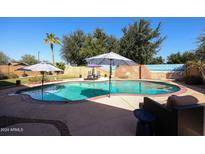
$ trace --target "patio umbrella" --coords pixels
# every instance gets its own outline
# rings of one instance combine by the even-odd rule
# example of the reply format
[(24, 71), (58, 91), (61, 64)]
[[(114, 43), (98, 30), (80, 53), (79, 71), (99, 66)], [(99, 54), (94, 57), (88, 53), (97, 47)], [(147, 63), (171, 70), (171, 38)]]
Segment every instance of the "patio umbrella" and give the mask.
[(94, 64), (88, 64), (88, 66), (86, 66), (92, 68), (92, 75), (94, 75), (95, 71), (96, 66), (97, 67), (102, 67), (100, 65)]
[(43, 62), (40, 63), (32, 65), (17, 69), (17, 70), (28, 71), (41, 72), (42, 74), (42, 85), (43, 87), (44, 80), (44, 76), (45, 72), (57, 72), (64, 71), (50, 64)]
[(103, 54), (96, 56), (88, 58), (86, 60), (88, 64), (106, 65), (108, 65), (110, 66), (109, 73), (109, 96), (110, 98), (111, 85), (111, 81), (112, 69), (112, 65), (121, 65), (123, 64), (128, 65), (132, 65), (136, 64), (136, 63), (129, 59), (113, 52), (108, 52), (110, 53)]

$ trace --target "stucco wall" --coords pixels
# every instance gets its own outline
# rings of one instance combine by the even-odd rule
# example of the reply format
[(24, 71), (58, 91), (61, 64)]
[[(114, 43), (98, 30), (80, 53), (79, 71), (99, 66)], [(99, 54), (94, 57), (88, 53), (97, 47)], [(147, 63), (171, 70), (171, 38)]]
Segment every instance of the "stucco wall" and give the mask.
[[(163, 79), (179, 79), (183, 77), (183, 71), (177, 71), (179, 70), (173, 71), (173, 70), (169, 72), (170, 71), (161, 71), (156, 67), (160, 67), (156, 65), (154, 66), (149, 65), (149, 67), (148, 67), (145, 65), (141, 65), (141, 79), (158, 79), (156, 80)], [(140, 77), (140, 69), (139, 65), (131, 66), (122, 65), (118, 67), (117, 68), (115, 72), (115, 77), (119, 78), (134, 79), (139, 79)], [(159, 70), (155, 71), (154, 69), (154, 71), (150, 69), (150, 66), (153, 68), (151, 69), (155, 68)], [(172, 66), (169, 68), (174, 69), (176, 68), (176, 64), (175, 67)], [(169, 69), (168, 65), (167, 66), (166, 64), (166, 69)], [(161, 66), (161, 68), (165, 68), (165, 67)]]
[(151, 79), (179, 79), (183, 78), (183, 72), (151, 72)]
[[(20, 78), (24, 73), (24, 71), (16, 71), (16, 69), (24, 67), (23, 65), (16, 65), (18, 66), (9, 65), (11, 66), (7, 65), (0, 65), (0, 74), (5, 74), (12, 73), (18, 75)], [(26, 71), (25, 73), (29, 76), (41, 75), (40, 74), (39, 72), (32, 72)]]
[(134, 66), (120, 65), (120, 66), (116, 68), (115, 73), (115, 77), (116, 77), (124, 79), (128, 78), (131, 79), (139, 79), (139, 67), (138, 65)]
[[(79, 77), (80, 73), (84, 79), (85, 78), (86, 78), (88, 74), (89, 70), (90, 71), (92, 72), (92, 68), (87, 67), (83, 66), (68, 66), (67, 68), (66, 66), (66, 70), (65, 68), (64, 74), (73, 74), (73, 77)], [(101, 76), (105, 76), (106, 73), (108, 77), (109, 73), (107, 71), (103, 70), (100, 68), (95, 68), (95, 74), (98, 70), (100, 72)]]

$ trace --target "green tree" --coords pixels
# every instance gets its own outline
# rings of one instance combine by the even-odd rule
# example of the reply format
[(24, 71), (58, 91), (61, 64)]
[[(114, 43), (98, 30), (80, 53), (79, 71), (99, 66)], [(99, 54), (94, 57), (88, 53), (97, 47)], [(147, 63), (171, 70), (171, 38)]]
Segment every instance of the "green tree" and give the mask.
[(79, 30), (78, 30), (67, 36), (63, 36), (62, 46), (61, 51), (61, 55), (62, 59), (64, 59), (67, 63), (80, 65), (85, 64), (85, 60), (80, 53), (80, 51), (82, 47), (84, 44), (86, 37), (83, 31)]
[(60, 69), (65, 70), (65, 63), (62, 62), (58, 63), (57, 61), (56, 66)]
[(151, 61), (150, 63), (153, 64), (164, 64), (164, 58), (163, 60), (162, 56), (158, 56), (160, 57), (154, 57)]
[(37, 64), (38, 62), (38, 61), (35, 57), (35, 56), (29, 54), (25, 54), (25, 55), (21, 57), (20, 62), (25, 63), (29, 65)]
[(119, 53), (120, 46), (119, 41), (118, 39), (111, 35), (112, 36), (107, 36), (107, 50), (110, 51), (117, 53)]
[(167, 63), (170, 64), (179, 64), (183, 63), (184, 64), (188, 61), (193, 61), (197, 60), (197, 56), (196, 56), (195, 52), (191, 51), (187, 51), (181, 54), (180, 52), (174, 53), (169, 56), (168, 55), (168, 59)]
[(102, 29), (97, 28), (94, 32), (87, 35), (84, 34), (83, 31), (78, 30), (71, 34), (63, 37), (63, 46), (61, 50), (61, 55), (64, 60), (69, 63), (73, 64), (82, 65), (86, 64), (86, 63), (85, 59), (89, 57), (94, 56), (100, 54), (106, 53), (111, 51), (116, 52), (118, 51), (119, 47), (119, 42), (114, 36), (110, 36), (105, 33)]
[(52, 60), (53, 66), (55, 64), (54, 55), (54, 44), (61, 45), (60, 40), (58, 37), (55, 37), (55, 34), (51, 33), (46, 33), (46, 38), (44, 40), (45, 44), (50, 44), (50, 46), (52, 53)]
[(183, 53), (182, 56), (182, 63), (186, 63), (188, 61), (197, 61), (198, 59), (198, 58), (195, 51), (187, 51)]
[(170, 54), (167, 59), (168, 59), (167, 63), (170, 64), (181, 64), (182, 62), (182, 56), (180, 52), (175, 53), (171, 54)]
[(89, 34), (84, 43), (83, 47), (81, 49), (81, 55), (85, 58), (108, 52), (109, 52), (107, 46), (107, 36), (101, 29), (97, 28), (94, 32), (93, 34)]
[(0, 51), (0, 64), (8, 64), (8, 63), (10, 59), (5, 53)]
[(97, 28), (93, 33), (94, 34), (89, 34), (85, 41), (84, 45), (81, 50), (81, 53), (83, 56), (85, 58), (93, 56), (100, 54), (107, 53), (112, 51), (113, 52), (118, 52), (119, 48), (119, 40), (118, 40), (113, 36), (112, 35), (110, 36), (105, 33), (102, 29)]
[(159, 23), (157, 27), (155, 29), (151, 28), (150, 22), (143, 19), (140, 19), (139, 23), (137, 20), (134, 24), (130, 24), (127, 29), (127, 27), (123, 28), (123, 35), (120, 41), (120, 54), (129, 58), (136, 62), (141, 64), (145, 64), (150, 63), (150, 62), (159, 50), (161, 44), (165, 38), (160, 36), (161, 35), (160, 30), (161, 24)]
[(196, 51), (196, 56), (197, 54), (198, 59), (203, 60), (205, 60), (205, 34), (200, 35), (198, 38), (197, 38), (199, 46)]

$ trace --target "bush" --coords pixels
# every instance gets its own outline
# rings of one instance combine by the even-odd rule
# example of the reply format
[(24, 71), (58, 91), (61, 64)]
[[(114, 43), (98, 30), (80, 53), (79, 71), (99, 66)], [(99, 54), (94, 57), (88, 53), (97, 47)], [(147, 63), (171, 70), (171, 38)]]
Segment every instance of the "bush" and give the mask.
[(184, 78), (184, 82), (187, 84), (196, 85), (203, 84), (203, 80), (202, 77), (198, 76), (187, 76), (185, 77)]
[(11, 79), (18, 78), (18, 75), (14, 74), (15, 73), (12, 73), (8, 74), (1, 74), (0, 77), (1, 80), (6, 79)]
[[(30, 82), (42, 82), (42, 76), (35, 76), (37, 77), (32, 77), (27, 80)], [(50, 80), (49, 79), (47, 76), (46, 76), (44, 76), (44, 80), (45, 82)]]
[(49, 75), (53, 75), (53, 73), (51, 72), (46, 73)]
[(61, 62), (60, 63), (56, 63), (56, 67), (57, 67), (62, 70), (65, 70), (65, 63)]
[(17, 77), (19, 76), (13, 73), (10, 73), (8, 76), (9, 79), (19, 78)]
[(77, 78), (79, 77), (78, 74), (60, 74), (55, 77), (58, 79), (64, 79)]
[(118, 77), (121, 79), (128, 79), (128, 75), (122, 75)]
[(9, 79), (7, 78), (9, 77), (4, 74), (0, 74), (0, 80)]
[(27, 80), (30, 82), (40, 82), (42, 79), (42, 77), (38, 76), (40, 77), (32, 77)]
[[(58, 74), (60, 75), (45, 75), (44, 77), (44, 81), (47, 82), (57, 80), (68, 79), (72, 78), (76, 78), (79, 76), (76, 74), (72, 75), (68, 74), (67, 75), (63, 74)], [(32, 83), (33, 82), (34, 83), (43, 81), (42, 80), (42, 76), (37, 76), (35, 77), (29, 77), (28, 81)]]
[(21, 77), (27, 77), (29, 75), (25, 73), (21, 75), (23, 76)]

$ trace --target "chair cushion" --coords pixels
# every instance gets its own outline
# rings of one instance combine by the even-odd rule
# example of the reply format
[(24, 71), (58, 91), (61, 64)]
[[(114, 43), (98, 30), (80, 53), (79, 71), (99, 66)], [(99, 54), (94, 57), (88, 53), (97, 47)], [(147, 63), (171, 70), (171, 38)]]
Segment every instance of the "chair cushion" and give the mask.
[(157, 119), (155, 117), (154, 115), (150, 113), (145, 111), (146, 110), (140, 109), (136, 109), (135, 111), (134, 109), (134, 114), (137, 119), (143, 122), (151, 122)]
[(176, 106), (191, 105), (196, 104), (198, 103), (198, 99), (190, 95), (183, 96), (179, 96), (173, 95), (169, 97), (167, 101), (167, 107), (169, 108), (178, 107)]

